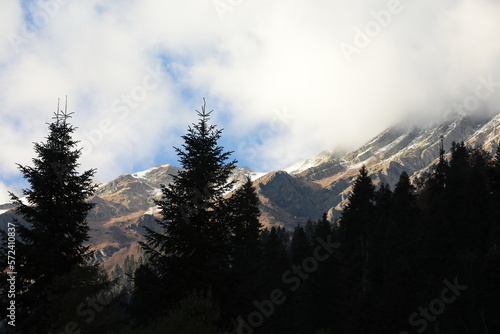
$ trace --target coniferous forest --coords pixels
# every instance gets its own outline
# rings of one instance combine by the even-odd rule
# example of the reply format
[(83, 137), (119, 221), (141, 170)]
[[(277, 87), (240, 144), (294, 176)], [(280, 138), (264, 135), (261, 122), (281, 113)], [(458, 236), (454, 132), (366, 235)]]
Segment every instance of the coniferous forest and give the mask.
[[(364, 165), (359, 171), (340, 219), (330, 222), (326, 213), (288, 230), (281, 226), (263, 227), (259, 221), (259, 200), (250, 178), (240, 188), (228, 180), (237, 163), (219, 142), (223, 132), (210, 122), (211, 112), (203, 107), (197, 112), (198, 122), (188, 127), (181, 147), (174, 148), (182, 168), (170, 184), (162, 186), (162, 197), (155, 202), (160, 211), (155, 228), (149, 228), (140, 243), (143, 253), (137, 260), (129, 257), (109, 275), (99, 265), (89, 262), (92, 255), (87, 218), (94, 205), (89, 200), (97, 186), (93, 181), (95, 170), (79, 171), (81, 151), (72, 136), (76, 128), (71, 125), (71, 115), (60, 111), (49, 125), (46, 142), (34, 144), (35, 155), (30, 166), (19, 165), (19, 170), (29, 184), (22, 199), (12, 194), (19, 219), (13, 222), (17, 239), (15, 243), (15, 327), (6, 325), (12, 318), (4, 320), (2, 330), (14, 333), (112, 333), (220, 334), (225, 333), (302, 334), (453, 333), (488, 334), (500, 332), (500, 148), (493, 156), (481, 148), (472, 148), (456, 142), (446, 152), (441, 142), (440, 157), (425, 175), (413, 179), (403, 171), (395, 187), (374, 183)], [(11, 305), (12, 282), (6, 268), (0, 277), (2, 319)], [(0, 257), (1, 266), (8, 265), (11, 246), (9, 230), (4, 232)]]

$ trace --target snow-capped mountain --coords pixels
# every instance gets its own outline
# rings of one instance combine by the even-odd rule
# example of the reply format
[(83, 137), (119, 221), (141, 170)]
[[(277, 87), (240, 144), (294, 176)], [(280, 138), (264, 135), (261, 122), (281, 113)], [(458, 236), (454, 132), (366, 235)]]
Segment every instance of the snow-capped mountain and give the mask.
[(476, 117), (462, 114), (449, 116), (440, 122), (436, 122), (430, 126), (420, 127), (409, 124), (405, 122), (401, 122), (390, 127), (361, 147), (342, 156), (331, 154), (327, 151), (314, 158), (307, 160), (301, 164), (297, 164), (295, 168), (284, 170), (293, 175), (299, 175), (315, 181), (324, 180), (326, 175), (330, 176), (340, 171), (356, 170), (365, 165), (375, 170), (379, 168), (386, 168), (388, 163), (393, 162), (402, 166), (410, 175), (416, 171), (426, 167), (438, 156), (441, 136), (443, 138), (445, 149), (450, 148), (452, 141), (463, 141), (470, 145), (482, 145), (491, 152), (499, 139), (498, 131), (500, 119), (500, 115)]
[(401, 122), (390, 127), (358, 149), (341, 155), (334, 151), (325, 151), (312, 158), (289, 167), (278, 173), (271, 173), (255, 183), (260, 196), (264, 222), (270, 224), (283, 224), (291, 227), (304, 222), (309, 218), (318, 219), (323, 212), (328, 212), (331, 219), (338, 217), (349, 195), (352, 182), (361, 166), (365, 165), (376, 184), (384, 182), (392, 186), (396, 183), (401, 172), (405, 171), (414, 178), (420, 176), (438, 158), (441, 139), (447, 151), (453, 141), (458, 142), (462, 141), (471, 146), (482, 146), (491, 153), (495, 150), (500, 140), (500, 114), (476, 115), (455, 114), (425, 126), (416, 126), (408, 122)]

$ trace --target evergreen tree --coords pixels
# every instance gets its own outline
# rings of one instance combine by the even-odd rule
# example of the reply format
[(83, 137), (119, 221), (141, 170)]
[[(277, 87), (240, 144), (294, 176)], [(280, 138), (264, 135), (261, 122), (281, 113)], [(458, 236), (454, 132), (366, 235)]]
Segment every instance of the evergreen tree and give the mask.
[(316, 226), (317, 224), (310, 219), (308, 219), (305, 225), (304, 230), (310, 242), (310, 245), (311, 249), (314, 245), (314, 241), (316, 232)]
[(440, 155), (437, 163), (431, 167), (431, 172), (421, 182), (419, 189), (419, 202), (421, 209), (422, 215), (420, 224), (418, 224), (416, 234), (421, 240), (421, 248), (417, 258), (417, 266), (420, 270), (419, 274), (421, 277), (420, 281), (424, 283), (419, 296), (422, 303), (426, 300), (432, 299), (441, 285), (444, 278), (452, 271), (448, 268), (455, 266), (455, 262), (453, 254), (450, 258), (450, 252), (454, 252), (451, 247), (450, 228), (448, 215), (448, 202), (446, 190), (448, 181), (450, 164), (445, 157), (443, 142), (441, 140)]
[[(165, 282), (161, 281), (157, 273), (148, 265), (142, 265), (134, 272), (134, 288), (130, 304), (128, 310), (132, 317), (131, 325), (134, 327), (139, 326), (143, 326), (153, 319), (163, 316), (167, 313), (164, 308), (166, 304), (165, 298), (166, 298), (165, 292), (166, 288), (164, 286)], [(171, 303), (170, 305), (175, 305), (175, 303)]]
[(16, 212), (22, 219), (16, 221), (19, 238), (16, 249), (17, 271), (17, 318), (16, 331), (23, 333), (39, 333), (60, 332), (69, 321), (76, 322), (80, 329), (89, 328), (85, 322), (78, 323), (77, 307), (88, 298), (95, 296), (109, 286), (106, 274), (96, 265), (88, 265), (93, 253), (87, 245), (89, 238), (89, 229), (86, 218), (93, 205), (87, 201), (97, 187), (91, 181), (96, 170), (91, 169), (79, 174), (78, 170), (81, 153), (72, 137), (75, 128), (68, 123), (69, 113), (57, 110), (55, 121), (49, 124), (49, 134), (45, 143), (35, 143), (34, 147), (37, 157), (32, 160), (34, 166), (19, 166), (20, 171), (31, 187), (23, 190), (25, 201), (11, 193), (12, 200), (17, 204)]
[[(255, 300), (261, 300), (268, 299), (271, 292), (278, 289), (286, 293), (291, 288), (283, 283), (283, 274), (290, 269), (285, 242), (287, 232), (282, 228), (273, 226), (270, 230), (264, 229), (262, 233), (264, 235), (263, 252), (263, 261), (260, 273), (260, 281), (265, 282), (261, 290), (261, 295), (256, 296)], [(274, 313), (268, 318), (264, 322), (257, 332), (273, 334), (290, 333), (293, 313), (293, 306), (287, 299), (285, 303), (276, 306)]]
[(344, 312), (346, 312), (348, 330), (360, 332), (365, 331), (366, 321), (358, 319), (359, 317), (370, 316), (363, 311), (362, 307), (366, 300), (367, 293), (369, 288), (368, 273), (373, 229), (375, 188), (364, 165), (360, 171), (355, 181), (350, 195), (348, 204), (343, 211), (340, 223), (341, 249), (341, 253), (344, 269), (343, 279), (345, 287), (346, 293), (344, 297), (348, 304), (344, 306)]
[[(306, 285), (311, 292), (312, 298), (312, 313), (311, 317), (313, 321), (315, 329), (327, 329), (332, 332), (336, 332), (338, 325), (338, 319), (340, 304), (340, 297), (339, 292), (341, 285), (339, 274), (339, 258), (338, 249), (331, 254), (327, 253), (321, 253), (322, 257), (326, 256), (327, 258), (320, 262), (317, 271), (311, 274)], [(327, 214), (323, 213), (322, 218), (317, 221), (312, 243), (313, 254), (315, 249), (322, 248), (322, 244), (328, 243), (334, 239), (332, 225), (327, 218)]]
[[(315, 325), (312, 316), (314, 311), (313, 306), (314, 301), (308, 281), (312, 278), (308, 275), (309, 277), (301, 283), (297, 291), (294, 292), (289, 303), (293, 303), (294, 314), (292, 319), (293, 323), (293, 333), (311, 333)], [(294, 230), (288, 251), (289, 255), (290, 263), (295, 266), (301, 267), (305, 258), (311, 256), (311, 251), (310, 242), (303, 228), (299, 224)]]
[[(493, 158), (489, 170), (491, 190), (492, 203), (500, 203), (500, 145), (499, 143), (496, 153)], [(492, 249), (494, 252), (500, 249), (500, 206), (495, 205), (494, 210), (492, 213), (495, 223), (492, 227)]]
[(227, 201), (226, 209), (227, 219), (231, 222), (232, 234), (232, 252), (233, 256), (232, 263), (232, 270), (246, 277), (249, 272), (255, 271), (261, 260), (261, 254), (262, 248), (260, 240), (260, 232), (263, 226), (259, 221), (260, 212), (259, 207), (259, 200), (251, 181), (248, 177), (246, 182), (239, 188), (235, 192)]
[(375, 193), (375, 211), (374, 218), (375, 226), (373, 230), (372, 260), (370, 264), (370, 279), (374, 292), (382, 292), (384, 274), (384, 268), (387, 264), (386, 251), (386, 237), (388, 228), (392, 215), (394, 195), (388, 184), (383, 183)]
[(451, 149), (451, 157), (449, 162), (441, 158), (433, 172), (426, 181), (420, 195), (422, 206), (422, 232), (418, 234), (422, 237), (424, 248), (416, 267), (422, 268), (424, 275), (418, 278), (422, 284), (419, 295), (422, 301), (431, 299), (442, 290), (443, 279), (459, 278), (461, 284), (468, 287), (446, 312), (432, 325), (448, 332), (458, 332), (473, 328), (483, 328), (487, 331), (492, 331), (498, 323), (498, 303), (492, 295), (498, 296), (497, 282), (499, 277), (498, 270), (498, 263), (489, 251), (492, 245), (490, 237), (493, 227), (497, 221), (494, 216), (494, 207), (498, 205), (493, 201), (491, 180), (488, 173), (491, 164), (489, 155), (480, 148), (471, 149), (462, 143), (453, 143)]
[(396, 331), (404, 329), (409, 330), (408, 317), (419, 305), (416, 295), (420, 291), (416, 279), (420, 275), (415, 270), (415, 256), (418, 252), (417, 240), (415, 233), (415, 227), (419, 218), (419, 210), (414, 186), (410, 182), (407, 172), (402, 172), (398, 182), (395, 187), (387, 220), (388, 225), (383, 250), (383, 257), (377, 261), (377, 266), (383, 267), (383, 277), (382, 300), (387, 312), (390, 316), (390, 326), (385, 327), (385, 331)]
[(232, 256), (231, 263), (231, 278), (228, 283), (228, 302), (223, 305), (223, 313), (227, 314), (232, 318), (236, 318), (240, 315), (249, 313), (252, 309), (252, 302), (259, 293), (263, 283), (259, 278), (259, 270), (262, 263), (262, 253), (263, 251), (260, 236), (262, 225), (259, 221), (260, 210), (259, 209), (259, 201), (251, 180), (247, 178), (246, 182), (235, 191), (227, 201), (225, 211), (228, 219), (231, 223), (232, 247), (231, 252)]
[(317, 238), (321, 238), (321, 239), (325, 240), (330, 236), (331, 238), (332, 232), (332, 226), (330, 222), (328, 220), (326, 211), (322, 214), (322, 218), (317, 221), (315, 230), (313, 236), (314, 245), (317, 245)]
[(309, 241), (305, 232), (303, 228), (299, 225), (295, 228), (290, 245), (289, 251), (290, 263), (297, 265), (301, 265), (302, 261), (307, 257), (310, 256), (311, 251)]
[(342, 253), (346, 260), (350, 270), (349, 275), (350, 277), (349, 281), (356, 285), (362, 292), (366, 291), (368, 274), (367, 269), (372, 226), (370, 224), (373, 218), (375, 189), (371, 179), (368, 175), (367, 169), (363, 165), (355, 181), (349, 198), (349, 202), (342, 214), (340, 225), (341, 229)]
[(479, 272), (480, 278), (478, 281), (479, 288), (477, 293), (479, 316), (482, 320), (482, 327), (491, 332), (500, 332), (500, 283), (500, 252), (500, 206), (497, 204), (500, 203), (500, 144), (492, 160), (489, 169), (492, 208), (491, 213), (492, 222), (491, 226), (487, 231), (488, 238), (487, 239), (488, 251), (484, 256), (484, 264)]
[(181, 148), (175, 148), (183, 170), (173, 177), (173, 182), (167, 186), (162, 186), (162, 198), (155, 203), (160, 207), (161, 218), (158, 222), (163, 231), (159, 233), (147, 228), (146, 241), (140, 243), (150, 257), (151, 268), (161, 281), (163, 290), (157, 291), (167, 303), (159, 308), (172, 306), (194, 288), (204, 292), (213, 287), (214, 296), (218, 297), (224, 287), (230, 267), (231, 227), (226, 215), (224, 193), (232, 188), (232, 183), (226, 182), (235, 166), (236, 161), (227, 162), (231, 153), (225, 151), (218, 143), (222, 131), (209, 124), (210, 114), (203, 105), (201, 111), (197, 111), (199, 118), (198, 123), (188, 128), (187, 134), (182, 137), (184, 143)]

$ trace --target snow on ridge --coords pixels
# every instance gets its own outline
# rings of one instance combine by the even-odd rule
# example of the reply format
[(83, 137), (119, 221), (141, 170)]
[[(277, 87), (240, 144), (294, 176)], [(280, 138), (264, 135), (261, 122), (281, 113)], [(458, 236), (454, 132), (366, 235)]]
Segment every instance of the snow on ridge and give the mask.
[(351, 165), (350, 164), (346, 166), (346, 169), (349, 170), (355, 169), (359, 169), (364, 165), (366, 166), (369, 161), (372, 157), (369, 157), (369, 158), (359, 163)]
[(130, 174), (135, 178), (144, 179), (147, 174), (153, 171), (162, 167), (167, 167), (171, 166), (171, 165), (167, 163), (165, 164), (164, 164), (152, 167), (146, 170)]
[(267, 174), (269, 173), (263, 172), (252, 172), (247, 176), (249, 176), (251, 181), (254, 181)]
[(370, 148), (369, 148), (362, 152), (358, 154), (357, 154), (356, 158), (358, 158), (363, 155), (372, 150), (371, 146)]
[(496, 127), (499, 125), (495, 123), (500, 123), (500, 114), (496, 116), (491, 120), (478, 129), (472, 136), (473, 137), (478, 136), (478, 135), (488, 131), (488, 130), (492, 130), (490, 129)]
[(314, 157), (303, 161), (300, 161), (290, 166), (283, 169), (281, 169), (289, 174), (298, 174), (306, 170), (320, 165), (321, 164), (330, 160), (331, 156), (334, 152), (333, 150), (327, 150), (320, 153)]
[(387, 145), (379, 149), (375, 152), (376, 154), (384, 152), (391, 149), (396, 145), (401, 142), (404, 138), (408, 136), (408, 133), (404, 133), (404, 134), (394, 140)]

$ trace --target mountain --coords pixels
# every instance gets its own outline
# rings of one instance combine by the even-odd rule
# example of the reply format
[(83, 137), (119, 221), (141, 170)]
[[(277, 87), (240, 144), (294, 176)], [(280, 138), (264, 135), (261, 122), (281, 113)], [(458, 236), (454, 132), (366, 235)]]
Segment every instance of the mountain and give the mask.
[(451, 114), (444, 119), (428, 124), (414, 125), (416, 122), (406, 121), (398, 123), (390, 127), (361, 147), (345, 154), (335, 151), (325, 151), (314, 157), (295, 164), (279, 172), (274, 172), (254, 182), (260, 196), (263, 222), (270, 224), (282, 224), (289, 227), (305, 222), (308, 218), (317, 219), (326, 211), (331, 219), (339, 218), (340, 213), (346, 202), (350, 192), (352, 182), (362, 165), (366, 166), (375, 184), (387, 183), (393, 187), (398, 180), (401, 172), (405, 171), (414, 179), (426, 172), (439, 156), (439, 149), (442, 138), (445, 149), (449, 149), (453, 141), (458, 142), (462, 141), (471, 146), (482, 146), (491, 153), (495, 150), (500, 140), (500, 114), (473, 115), (461, 114)]
[[(500, 140), (500, 114), (475, 116), (463, 114), (454, 114), (433, 123), (416, 125), (411, 121), (400, 122), (390, 127), (358, 149), (348, 152), (333, 150), (325, 151), (312, 158), (302, 161), (282, 170), (268, 173), (258, 173), (246, 167), (237, 167), (230, 178), (235, 181), (234, 189), (248, 177), (252, 179), (260, 200), (261, 222), (266, 226), (279, 224), (291, 228), (310, 219), (319, 219), (323, 212), (327, 212), (330, 219), (338, 218), (350, 192), (352, 182), (362, 165), (366, 166), (376, 185), (384, 181), (392, 186), (397, 182), (401, 172), (405, 171), (414, 179), (424, 174), (438, 157), (441, 139), (447, 151), (453, 141), (463, 141), (472, 146), (482, 146), (492, 153)], [(164, 163), (141, 172), (122, 175), (111, 181), (101, 184), (91, 201), (97, 204), (88, 218), (92, 247), (96, 250), (94, 261), (103, 263), (107, 270), (111, 270), (117, 263), (121, 264), (127, 255), (139, 253), (137, 241), (143, 239), (144, 227), (156, 228), (155, 217), (159, 213), (153, 201), (161, 196), (161, 185), (170, 183), (181, 168)], [(14, 215), (12, 203), (2, 203), (0, 207), (0, 228), (4, 228)]]

